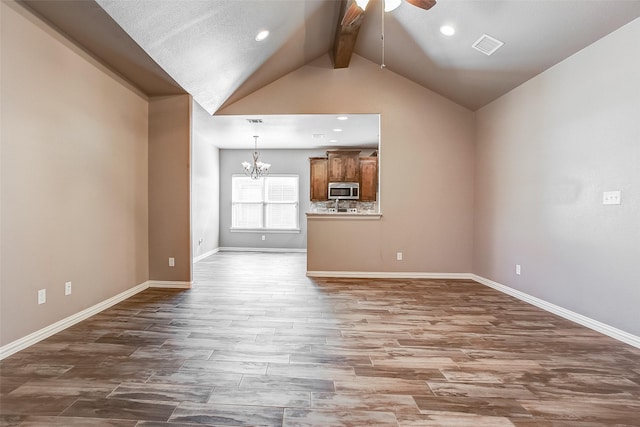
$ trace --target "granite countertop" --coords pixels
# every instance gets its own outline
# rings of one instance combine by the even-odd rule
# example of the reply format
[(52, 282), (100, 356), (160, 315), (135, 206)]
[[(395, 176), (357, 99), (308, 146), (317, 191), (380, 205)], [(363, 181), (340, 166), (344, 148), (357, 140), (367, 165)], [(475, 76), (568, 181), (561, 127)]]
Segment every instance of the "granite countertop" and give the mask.
[(312, 219), (373, 219), (377, 219), (381, 218), (382, 214), (380, 213), (366, 212), (358, 212), (354, 213), (348, 212), (307, 212), (306, 214), (307, 218)]

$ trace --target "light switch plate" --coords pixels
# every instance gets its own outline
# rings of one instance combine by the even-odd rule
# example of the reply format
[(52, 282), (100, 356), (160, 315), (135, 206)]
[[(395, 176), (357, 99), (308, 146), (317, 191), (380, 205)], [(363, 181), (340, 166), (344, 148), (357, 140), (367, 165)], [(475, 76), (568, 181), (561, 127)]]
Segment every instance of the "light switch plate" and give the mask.
[(607, 191), (603, 192), (603, 199), (602, 203), (605, 205), (617, 205), (621, 204), (621, 191), (617, 190), (615, 191)]

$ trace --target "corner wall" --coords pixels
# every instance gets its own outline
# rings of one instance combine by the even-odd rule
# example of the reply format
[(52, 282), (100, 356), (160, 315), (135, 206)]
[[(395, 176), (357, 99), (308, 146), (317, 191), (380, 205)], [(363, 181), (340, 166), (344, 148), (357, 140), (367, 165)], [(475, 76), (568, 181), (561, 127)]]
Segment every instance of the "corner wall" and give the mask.
[[(177, 95), (151, 98), (149, 104), (149, 280), (164, 282), (191, 282), (191, 273), (192, 259), (191, 255), (190, 210), (191, 113), (192, 101), (190, 95)], [(168, 262), (170, 257), (175, 259), (175, 266), (171, 267)]]
[[(640, 118), (640, 18), (632, 22), (541, 74), (477, 112), (477, 155), (474, 256), (473, 273), (640, 337), (638, 310), (640, 299)], [(602, 193), (609, 190), (622, 190), (622, 205), (602, 205)], [(515, 275), (515, 264), (521, 264), (522, 275)]]
[[(10, 343), (106, 300), (149, 280), (148, 256), (147, 151), (148, 102), (88, 56), (16, 3), (1, 1), (1, 14), (1, 208), (0, 347)], [(46, 288), (46, 304), (37, 305), (37, 291)], [(72, 281), (72, 295), (64, 296), (64, 288), (67, 281)]]
[[(334, 71), (329, 57), (325, 55), (231, 105), (217, 114), (308, 114), (373, 113), (381, 115), (380, 172), (380, 200), (382, 215), (380, 220), (355, 221), (344, 219), (308, 220), (308, 271), (408, 272), (469, 273), (472, 267), (474, 134), (474, 116), (472, 112), (386, 69), (354, 54), (349, 68)], [(396, 251), (404, 252), (404, 261), (396, 261)]]

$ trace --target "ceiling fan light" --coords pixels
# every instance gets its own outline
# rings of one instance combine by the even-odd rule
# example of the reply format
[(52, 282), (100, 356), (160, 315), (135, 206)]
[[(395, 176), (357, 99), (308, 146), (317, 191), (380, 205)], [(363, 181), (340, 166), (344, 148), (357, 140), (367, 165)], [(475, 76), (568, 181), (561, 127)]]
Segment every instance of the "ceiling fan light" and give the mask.
[(369, 0), (355, 0), (355, 2), (358, 6), (359, 7), (363, 10), (365, 10), (368, 4)]
[(394, 10), (401, 5), (401, 0), (384, 0), (384, 10), (385, 12), (389, 12)]

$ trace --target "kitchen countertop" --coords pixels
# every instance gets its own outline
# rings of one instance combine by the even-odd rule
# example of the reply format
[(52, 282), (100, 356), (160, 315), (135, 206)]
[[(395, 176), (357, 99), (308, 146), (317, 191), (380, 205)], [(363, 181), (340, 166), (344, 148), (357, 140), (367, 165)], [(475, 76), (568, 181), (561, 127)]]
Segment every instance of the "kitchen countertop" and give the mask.
[(335, 213), (323, 212), (307, 212), (306, 215), (308, 219), (380, 219), (382, 215), (381, 213), (357, 213), (339, 212)]

